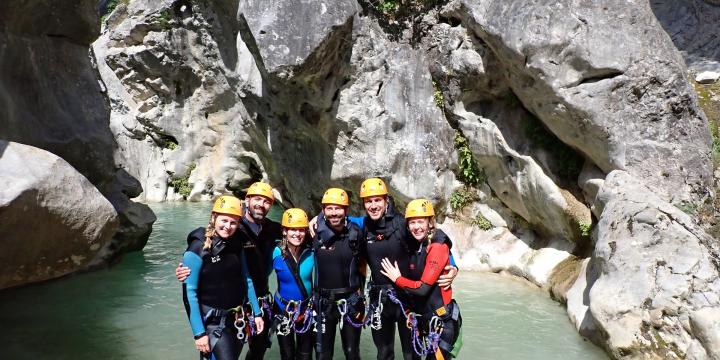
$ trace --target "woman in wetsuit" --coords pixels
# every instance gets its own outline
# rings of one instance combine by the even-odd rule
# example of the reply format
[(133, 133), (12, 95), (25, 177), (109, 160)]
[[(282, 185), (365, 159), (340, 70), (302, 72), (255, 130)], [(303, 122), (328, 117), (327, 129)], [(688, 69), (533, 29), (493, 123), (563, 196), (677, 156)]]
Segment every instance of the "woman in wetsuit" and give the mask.
[[(452, 358), (453, 347), (458, 338), (462, 321), (458, 304), (452, 297), (452, 289), (438, 286), (437, 280), (450, 260), (450, 252), (451, 242), (445, 234), (434, 226), (434, 210), (429, 200), (416, 198), (407, 205), (405, 217), (409, 231), (418, 244), (410, 259), (410, 266), (408, 272), (402, 275), (397, 262), (392, 263), (386, 258), (382, 259), (383, 274), (411, 295), (411, 309), (421, 317), (412, 316), (407, 321), (413, 325), (414, 342), (428, 358), (441, 359)], [(419, 334), (429, 340), (425, 342), (418, 339)]]
[(274, 297), (275, 328), (282, 360), (304, 360), (312, 358), (314, 335), (311, 324), (313, 319), (310, 294), (312, 293), (311, 283), (314, 264), (314, 256), (307, 237), (308, 219), (307, 215), (302, 209), (292, 208), (284, 211), (281, 222), (283, 238), (278, 246), (274, 249), (272, 262), (273, 268), (276, 273), (278, 289)]
[(343, 189), (331, 188), (326, 191), (322, 199), (323, 213), (318, 217), (316, 234), (313, 240), (316, 273), (315, 280), (314, 306), (317, 312), (316, 323), (316, 350), (318, 360), (332, 359), (336, 332), (339, 324), (343, 351), (346, 359), (359, 359), (359, 344), (361, 331), (364, 321), (364, 312), (365, 304), (362, 290), (365, 279), (365, 263), (360, 254), (361, 231), (357, 226), (347, 220), (347, 210), (349, 203), (347, 194)]
[[(191, 269), (191, 274), (183, 283), (183, 298), (195, 341), (195, 347), (205, 359), (212, 357), (217, 360), (238, 360), (242, 348), (246, 325), (246, 314), (252, 319), (252, 327), (257, 332), (262, 332), (264, 325), (251, 279), (248, 273), (244, 252), (240, 243), (228, 240), (236, 231), (242, 211), (240, 199), (232, 196), (222, 196), (215, 201), (207, 228), (199, 228), (188, 234), (188, 247), (183, 256), (183, 263)], [(244, 312), (242, 306), (249, 299), (254, 317)]]

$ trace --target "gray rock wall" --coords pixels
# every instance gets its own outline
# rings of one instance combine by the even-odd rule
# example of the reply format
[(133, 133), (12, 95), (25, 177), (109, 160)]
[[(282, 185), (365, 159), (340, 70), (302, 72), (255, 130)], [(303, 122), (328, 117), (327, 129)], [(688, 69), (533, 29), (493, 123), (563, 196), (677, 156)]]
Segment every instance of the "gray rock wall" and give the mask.
[[(95, 247), (103, 244), (103, 249), (85, 250), (82, 260), (72, 266), (43, 269), (43, 276), (36, 276), (31, 272), (9, 286), (51, 278), (92, 264), (99, 265), (115, 260), (128, 248), (141, 248), (147, 240), (155, 217), (147, 206), (128, 200), (143, 190), (135, 183), (118, 184), (118, 177), (122, 173), (113, 159), (113, 154), (119, 147), (109, 126), (110, 109), (104, 86), (99, 78), (89, 45), (99, 34), (99, 20), (94, 1), (4, 1), (0, 6), (0, 120), (0, 140), (18, 142), (51, 152), (66, 161), (92, 184), (109, 200), (119, 217), (119, 233), (110, 241), (106, 241), (106, 232), (96, 239), (86, 239)], [(5, 232), (6, 241), (16, 240), (12, 245), (19, 248), (23, 234), (22, 229)], [(81, 251), (73, 244), (72, 250), (62, 251), (51, 246), (47, 248), (62, 254)], [(52, 221), (62, 222), (69, 212), (52, 215)], [(73, 194), (64, 194), (62, 198), (72, 204)], [(51, 233), (44, 233), (46, 243), (52, 241)], [(7, 174), (0, 174), (3, 181), (8, 181)], [(44, 204), (39, 202), (33, 206), (42, 208)], [(29, 199), (25, 199), (25, 206), (31, 206)], [(42, 157), (40, 151), (31, 153)], [(37, 246), (42, 246), (38, 237)], [(91, 255), (97, 258), (86, 259)]]
[(720, 29), (717, 25), (720, 21), (720, 2), (713, 0), (694, 0), (676, 1), (650, 0), (650, 5), (653, 12), (676, 46), (681, 52), (689, 68), (696, 72), (709, 71), (720, 72)]

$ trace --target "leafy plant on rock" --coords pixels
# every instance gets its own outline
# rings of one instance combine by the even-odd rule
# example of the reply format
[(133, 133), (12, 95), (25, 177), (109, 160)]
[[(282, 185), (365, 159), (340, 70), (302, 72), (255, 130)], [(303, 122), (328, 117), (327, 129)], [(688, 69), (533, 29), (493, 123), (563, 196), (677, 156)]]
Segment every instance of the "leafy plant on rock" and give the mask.
[(485, 181), (485, 176), (484, 174), (478, 165), (470, 148), (468, 141), (461, 132), (456, 131), (454, 141), (455, 146), (458, 153), (458, 160), (460, 171), (458, 175), (460, 181), (469, 186), (476, 186)]
[(477, 199), (477, 197), (474, 192), (474, 190), (467, 187), (454, 191), (451, 195), (450, 200), (450, 204), (453, 211), (457, 211), (461, 210), (468, 205), (473, 201)]
[(188, 167), (185, 175), (181, 176), (173, 176), (169, 179), (168, 186), (173, 187), (178, 194), (182, 195), (185, 200), (189, 196), (191, 192), (193, 187), (189, 182), (189, 177), (192, 171), (196, 168), (196, 165), (193, 161)]
[(478, 214), (478, 215), (470, 220), (470, 224), (477, 227), (482, 230), (486, 231), (492, 229), (493, 227), (492, 223), (486, 218), (481, 214)]

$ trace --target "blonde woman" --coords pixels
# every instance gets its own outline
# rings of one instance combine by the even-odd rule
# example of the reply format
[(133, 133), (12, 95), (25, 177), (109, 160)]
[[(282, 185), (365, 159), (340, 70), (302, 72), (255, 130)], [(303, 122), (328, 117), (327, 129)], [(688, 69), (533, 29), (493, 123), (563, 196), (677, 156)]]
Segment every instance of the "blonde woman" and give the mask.
[[(450, 240), (440, 229), (435, 229), (434, 210), (430, 201), (425, 199), (415, 199), (408, 204), (405, 215), (408, 231), (417, 242), (410, 259), (410, 269), (402, 274), (396, 261), (392, 263), (387, 257), (382, 260), (382, 274), (386, 276), (399, 287), (411, 295), (411, 309), (414, 313), (408, 318), (408, 324), (413, 327), (413, 343), (419, 355), (427, 355), (427, 359), (435, 359), (439, 360), (453, 357), (459, 349), (454, 349), (459, 336), (462, 323), (459, 306), (453, 298), (452, 287), (445, 288), (438, 285), (439, 276), (446, 272), (445, 267), (450, 263)], [(418, 334), (424, 336), (428, 341), (418, 338)]]
[(188, 247), (183, 256), (183, 263), (191, 269), (191, 273), (183, 283), (183, 297), (191, 328), (195, 341), (195, 347), (205, 359), (212, 357), (217, 360), (238, 360), (245, 337), (245, 315), (242, 309), (245, 302), (249, 300), (254, 316), (252, 320), (256, 332), (262, 332), (264, 325), (252, 281), (248, 273), (246, 261), (242, 246), (237, 240), (230, 240), (237, 229), (242, 211), (241, 200), (232, 196), (222, 196), (215, 201), (207, 228), (199, 228), (188, 234)]

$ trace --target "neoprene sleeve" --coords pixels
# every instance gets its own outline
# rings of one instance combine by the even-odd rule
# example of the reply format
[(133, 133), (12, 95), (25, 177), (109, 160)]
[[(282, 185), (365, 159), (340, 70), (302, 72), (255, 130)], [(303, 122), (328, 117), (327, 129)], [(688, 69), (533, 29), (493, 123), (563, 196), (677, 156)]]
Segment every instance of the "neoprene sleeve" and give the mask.
[(261, 313), (257, 297), (251, 277), (247, 267), (247, 262), (244, 251), (241, 254), (241, 275), (246, 279), (247, 287), (247, 297), (250, 304), (253, 312), (256, 317), (260, 317)]
[(194, 336), (198, 335), (206, 331), (203, 322), (197, 294), (198, 287), (202, 266), (202, 258), (193, 252), (187, 251), (183, 255), (182, 263), (191, 270), (190, 275), (184, 280), (186, 295), (188, 300), (190, 311), (189, 319), (192, 331)]

